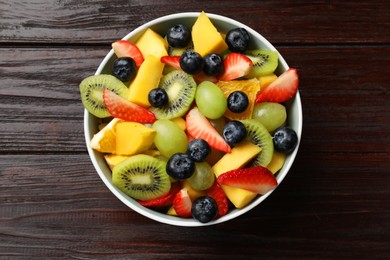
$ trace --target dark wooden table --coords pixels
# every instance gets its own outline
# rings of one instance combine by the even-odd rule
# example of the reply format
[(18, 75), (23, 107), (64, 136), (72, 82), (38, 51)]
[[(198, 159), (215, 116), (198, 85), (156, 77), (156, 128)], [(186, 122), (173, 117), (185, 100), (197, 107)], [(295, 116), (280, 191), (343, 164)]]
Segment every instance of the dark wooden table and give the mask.
[[(390, 1), (225, 1), (134, 1), (22, 0), (14, 1), (0, 0), (0, 259), (65, 258), (90, 259), (293, 259), (390, 259)], [(304, 117), (303, 137), (298, 156), (290, 172), (277, 190), (261, 205), (239, 218), (219, 225), (201, 228), (184, 228), (157, 223), (129, 209), (110, 193), (94, 170), (86, 150), (83, 129), (83, 109), (80, 99), (78, 85), (83, 78), (94, 73), (113, 41), (119, 39), (138, 26), (159, 16), (185, 11), (202, 11), (229, 16), (246, 24), (260, 33), (278, 48), (291, 67), (297, 68), (301, 77), (300, 92), (303, 103)]]

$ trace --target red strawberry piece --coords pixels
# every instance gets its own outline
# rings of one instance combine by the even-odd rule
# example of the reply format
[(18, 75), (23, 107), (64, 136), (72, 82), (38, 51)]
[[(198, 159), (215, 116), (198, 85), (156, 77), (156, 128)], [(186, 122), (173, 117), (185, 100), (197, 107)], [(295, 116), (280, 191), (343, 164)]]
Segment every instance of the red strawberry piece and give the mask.
[(105, 105), (109, 112), (113, 117), (121, 119), (127, 121), (131, 121), (145, 124), (148, 123), (153, 123), (156, 119), (155, 115), (150, 111), (143, 107), (127, 100), (104, 87), (103, 94), (103, 98)]
[(228, 55), (227, 55), (225, 59), (224, 60), (224, 72), (219, 78), (219, 80), (224, 81), (228, 81), (233, 80), (239, 78), (248, 74), (253, 66), (253, 63), (251, 59), (244, 55), (239, 53), (232, 53)]
[(139, 200), (138, 202), (143, 206), (148, 207), (164, 207), (172, 205), (176, 194), (180, 191), (181, 187), (180, 183), (179, 182), (175, 182), (174, 184), (173, 182), (170, 190), (168, 194), (162, 197), (154, 199), (147, 201), (143, 201)]
[(218, 217), (221, 217), (227, 214), (229, 205), (228, 204), (228, 200), (223, 190), (217, 182), (214, 182), (213, 186), (207, 190), (207, 195), (211, 197), (216, 201), (218, 208)]
[(178, 216), (188, 218), (192, 216), (191, 210), (192, 206), (192, 202), (188, 194), (188, 192), (186, 188), (182, 188), (175, 196), (173, 202), (173, 207), (175, 211)]
[(220, 175), (217, 179), (219, 184), (233, 187), (240, 188), (254, 192), (260, 194), (264, 194), (271, 190), (273, 190), (278, 184), (276, 179), (273, 175), (267, 168), (260, 166), (254, 166), (256, 167), (245, 168), (233, 170), (227, 172)]
[(229, 153), (231, 149), (229, 145), (211, 124), (204, 115), (202, 115), (198, 108), (195, 107), (189, 111), (186, 117), (186, 125), (187, 133), (194, 138), (200, 138), (205, 140), (211, 147), (221, 151)]
[(174, 68), (177, 70), (182, 70), (180, 66), (180, 56), (162, 56), (160, 59), (161, 62)]
[(281, 103), (286, 101), (292, 98), (297, 92), (299, 80), (297, 70), (293, 68), (290, 68), (282, 74), (273, 82), (269, 85), (263, 89), (257, 94), (255, 102), (257, 103), (264, 102), (274, 102)]
[(135, 62), (137, 67), (139, 68), (143, 62), (144, 58), (141, 52), (138, 47), (134, 44), (126, 40), (119, 40), (113, 43), (112, 42), (112, 47), (115, 53), (118, 58), (123, 57), (132, 57)]

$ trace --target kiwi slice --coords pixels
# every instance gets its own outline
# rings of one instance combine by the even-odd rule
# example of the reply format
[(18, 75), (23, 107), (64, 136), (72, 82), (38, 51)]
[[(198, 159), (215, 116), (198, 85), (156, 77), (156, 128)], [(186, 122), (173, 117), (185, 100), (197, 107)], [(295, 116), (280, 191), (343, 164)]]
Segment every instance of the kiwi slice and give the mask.
[(105, 118), (111, 116), (105, 106), (103, 98), (103, 89), (106, 88), (123, 97), (127, 97), (128, 93), (128, 88), (120, 80), (113, 76), (108, 74), (102, 74), (90, 76), (81, 81), (80, 85), (79, 85), (81, 97), (82, 102), (84, 106), (90, 113), (99, 118)]
[(270, 162), (272, 158), (274, 150), (273, 140), (272, 137), (268, 131), (258, 120), (251, 119), (241, 120), (244, 125), (247, 131), (247, 139), (256, 145), (262, 148), (261, 152), (254, 158), (250, 164), (252, 166), (258, 166), (258, 165), (266, 167)]
[(278, 54), (276, 51), (266, 50), (251, 50), (245, 52), (245, 55), (252, 60), (253, 64), (253, 66), (251, 70), (247, 76), (246, 74), (246, 78), (253, 78), (262, 76), (267, 75), (273, 73), (276, 69), (278, 65)]
[(151, 106), (150, 111), (154, 113), (157, 119), (170, 119), (179, 117), (183, 116), (190, 107), (194, 99), (197, 85), (192, 76), (182, 71), (177, 70), (173, 70), (161, 78), (159, 85), (159, 87), (163, 89), (167, 92), (168, 98), (168, 103), (164, 106), (156, 108)]
[(168, 194), (171, 187), (169, 176), (166, 172), (166, 164), (164, 161), (145, 154), (139, 154), (130, 157), (114, 167), (112, 171), (112, 181), (114, 185), (127, 195), (135, 199), (146, 201), (160, 197)]

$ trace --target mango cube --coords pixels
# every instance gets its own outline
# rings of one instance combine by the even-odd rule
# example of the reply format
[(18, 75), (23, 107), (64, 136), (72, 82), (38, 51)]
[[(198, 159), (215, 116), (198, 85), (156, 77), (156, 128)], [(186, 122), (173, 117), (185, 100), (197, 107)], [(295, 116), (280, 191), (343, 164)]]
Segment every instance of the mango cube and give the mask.
[(144, 152), (148, 150), (153, 143), (156, 131), (151, 128), (139, 123), (133, 122), (123, 122), (117, 124), (116, 131), (116, 155), (132, 155)]
[(140, 50), (144, 58), (150, 55), (152, 55), (160, 59), (163, 56), (167, 56), (168, 43), (165, 41), (163, 37), (151, 29), (149, 27), (138, 40), (136, 43), (135, 43)]
[(266, 168), (268, 169), (274, 174), (280, 170), (283, 166), (286, 159), (286, 154), (281, 152), (276, 151), (275, 150), (271, 161), (267, 166)]
[(167, 214), (173, 216), (177, 216), (177, 214), (174, 208), (173, 207), (172, 205), (167, 212)]
[(192, 28), (192, 38), (194, 46), (194, 50), (202, 56), (204, 56), (210, 53), (220, 53), (228, 49), (228, 47), (225, 41), (221, 35), (204, 12), (202, 12), (197, 19)]
[(123, 161), (130, 157), (129, 156), (121, 155), (111, 154), (108, 154), (104, 155), (104, 157), (105, 161), (106, 159), (107, 164), (111, 170), (118, 164)]
[(193, 188), (191, 186), (188, 182), (189, 181), (183, 181), (182, 184), (183, 188), (186, 188), (189, 196), (192, 202), (193, 201), (194, 201), (198, 198), (206, 195), (206, 192), (204, 191), (200, 191), (196, 190)]
[(160, 59), (153, 55), (148, 55), (150, 56), (146, 56), (144, 61), (140, 67), (135, 78), (131, 84), (130, 83), (128, 100), (144, 107), (149, 107), (150, 105), (148, 99), (148, 95), (151, 90), (158, 87), (161, 76), (164, 68), (164, 64), (160, 62)]
[[(212, 168), (216, 176), (217, 177), (225, 172), (243, 167), (261, 151), (261, 148), (255, 145), (248, 141), (243, 141), (238, 145), (233, 148), (230, 153), (225, 154)], [(221, 186), (229, 200), (233, 203), (236, 208), (242, 208), (254, 199), (258, 195), (250, 191), (234, 187), (230, 187), (225, 185), (221, 185)]]
[(264, 76), (258, 77), (259, 83), (260, 81), (260, 89), (262, 89), (269, 85), (278, 78), (277, 77), (275, 74), (271, 73), (271, 74)]

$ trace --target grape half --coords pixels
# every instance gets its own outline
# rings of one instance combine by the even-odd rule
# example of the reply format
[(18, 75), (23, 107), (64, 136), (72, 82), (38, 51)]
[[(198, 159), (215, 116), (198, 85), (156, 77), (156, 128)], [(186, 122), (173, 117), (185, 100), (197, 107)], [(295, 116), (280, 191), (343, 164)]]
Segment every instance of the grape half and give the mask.
[(170, 158), (173, 154), (178, 153), (185, 153), (187, 149), (187, 137), (184, 131), (175, 123), (170, 120), (166, 119), (160, 119), (153, 123), (152, 128), (157, 131), (154, 141), (155, 145), (162, 155), (167, 156), (165, 157)]
[(205, 116), (210, 119), (215, 119), (219, 118), (223, 116), (227, 108), (227, 100), (224, 94), (220, 88), (215, 84), (209, 81), (204, 81), (198, 85), (195, 96), (195, 100), (198, 107), (201, 113)]
[(191, 187), (195, 189), (196, 190), (201, 191), (205, 190), (209, 188), (213, 185), (215, 178), (215, 176), (210, 165), (206, 162), (201, 162), (199, 163), (195, 163), (195, 170), (191, 177), (187, 179), (187, 180)]
[(273, 132), (276, 129), (284, 124), (286, 120), (287, 116), (286, 112), (286, 108), (282, 105), (278, 103), (268, 102), (264, 102), (262, 103), (256, 104), (254, 107), (253, 113), (252, 115), (253, 119), (259, 120), (266, 128), (269, 132)]

